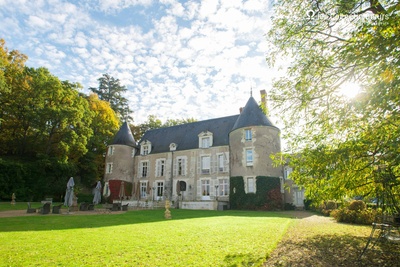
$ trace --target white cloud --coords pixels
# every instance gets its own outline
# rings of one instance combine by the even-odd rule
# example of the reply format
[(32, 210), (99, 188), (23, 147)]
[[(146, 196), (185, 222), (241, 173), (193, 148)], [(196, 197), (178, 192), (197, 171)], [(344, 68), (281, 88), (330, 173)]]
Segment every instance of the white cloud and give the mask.
[[(11, 1), (0, 1), (0, 36), (5, 35), (14, 47), (29, 56), (28, 65), (36, 67), (45, 66), (60, 79), (80, 82), (85, 88), (98, 86), (97, 79), (105, 73), (109, 73), (120, 80), (130, 90), (127, 94), (136, 124), (146, 120), (149, 114), (153, 114), (161, 119), (194, 117), (200, 120), (236, 114), (240, 106), (244, 105), (248, 98), (251, 85), (256, 92), (270, 82), (270, 71), (266, 65), (264, 56), (267, 48), (263, 34), (268, 29), (268, 1), (259, 0), (193, 1), (162, 0), (157, 2), (149, 0), (125, 0), (111, 1), (103, 0), (81, 3), (57, 0), (28, 1), (16, 0), (11, 6)], [(14, 27), (13, 31), (6, 27)]]

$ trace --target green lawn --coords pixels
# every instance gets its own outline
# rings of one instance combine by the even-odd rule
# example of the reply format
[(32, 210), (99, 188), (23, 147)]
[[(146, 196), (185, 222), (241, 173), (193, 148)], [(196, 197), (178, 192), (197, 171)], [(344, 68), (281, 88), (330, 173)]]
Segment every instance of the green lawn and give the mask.
[(240, 266), (261, 265), (282, 237), (292, 220), (281, 216), (280, 213), (239, 211), (207, 211), (171, 210), (172, 220), (164, 220), (164, 210), (146, 210), (144, 211), (130, 211), (124, 214), (74, 215), (43, 215), (23, 217), (0, 218), (0, 266), (186, 266)]

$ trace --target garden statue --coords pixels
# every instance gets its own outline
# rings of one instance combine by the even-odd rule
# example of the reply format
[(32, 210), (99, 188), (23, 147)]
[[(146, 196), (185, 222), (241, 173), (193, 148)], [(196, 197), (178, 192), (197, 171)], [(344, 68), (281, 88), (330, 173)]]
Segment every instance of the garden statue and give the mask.
[(170, 208), (170, 204), (169, 200), (166, 200), (165, 205), (165, 210), (166, 208), (165, 213), (165, 219), (170, 219), (172, 218), (171, 215), (169, 208)]
[(14, 192), (12, 195), (12, 199), (11, 204), (14, 205), (16, 204), (16, 200), (15, 202), (16, 196)]

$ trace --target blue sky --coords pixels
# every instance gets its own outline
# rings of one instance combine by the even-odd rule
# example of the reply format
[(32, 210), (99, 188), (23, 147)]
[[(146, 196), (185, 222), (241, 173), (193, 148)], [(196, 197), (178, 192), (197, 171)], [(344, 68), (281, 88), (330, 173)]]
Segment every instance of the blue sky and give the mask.
[(55, 75), (61, 79), (81, 83), (88, 94), (87, 88), (98, 86), (98, 78), (107, 73), (120, 80), (128, 89), (127, 97), (133, 112), (134, 123), (140, 123), (146, 120), (148, 115), (153, 114), (162, 120), (187, 118), (192, 117), (198, 120), (202, 120), (238, 114), (240, 106), (244, 106), (248, 99), (252, 87), (255, 100), (260, 101), (259, 91), (263, 89), (269, 90), (276, 71), (268, 68), (265, 57), (268, 47), (265, 36), (270, 27), (271, 3), (267, 0), (234, 0), (186, 1), (164, 0), (157, 1), (147, 0), (106, 0), (84, 1), (40, 0), (0, 0), (0, 38), (5, 39), (7, 48), (18, 50), (29, 57), (27, 65), (31, 67), (45, 66)]

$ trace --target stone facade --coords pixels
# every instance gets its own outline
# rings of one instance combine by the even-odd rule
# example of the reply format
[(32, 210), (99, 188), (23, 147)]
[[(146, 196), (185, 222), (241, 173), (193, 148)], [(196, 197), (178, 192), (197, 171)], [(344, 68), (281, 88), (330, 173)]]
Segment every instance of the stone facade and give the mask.
[(167, 199), (172, 200), (174, 206), (191, 209), (223, 209), (229, 207), (230, 177), (237, 176), (243, 176), (246, 192), (251, 193), (255, 192), (255, 180), (257, 176), (276, 177), (283, 178), (283, 166), (273, 166), (270, 155), (281, 151), (280, 130), (272, 124), (251, 96), (239, 115), (237, 115), (147, 131), (140, 141), (136, 144), (126, 122), (121, 128), (113, 142), (109, 145), (106, 157), (106, 169), (104, 177), (104, 181), (120, 180), (131, 184), (132, 192), (126, 192), (127, 198), (139, 202), (153, 203), (163, 201)]

